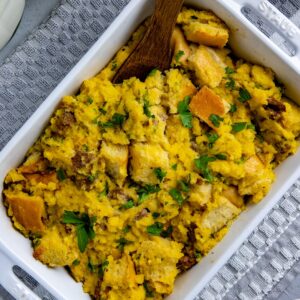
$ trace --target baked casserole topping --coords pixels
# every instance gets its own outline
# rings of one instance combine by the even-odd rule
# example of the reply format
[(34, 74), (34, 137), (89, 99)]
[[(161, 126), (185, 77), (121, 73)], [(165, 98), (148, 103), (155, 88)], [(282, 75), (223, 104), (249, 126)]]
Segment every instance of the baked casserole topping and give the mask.
[(283, 95), (283, 89), (270, 69), (236, 58), (226, 46), (229, 36), (228, 27), (212, 12), (184, 7), (179, 15), (172, 42), (174, 54), (171, 68), (163, 72), (154, 68), (143, 82), (133, 77), (117, 85), (111, 83), (113, 76), (134, 48), (145, 31), (145, 24), (140, 27), (129, 42), (98, 75), (85, 81), (77, 95), (64, 97), (41, 136), (28, 152), (24, 161), (19, 167), (10, 171), (5, 180), (4, 201), (15, 228), (32, 240), (34, 257), (50, 267), (67, 266), (76, 281), (83, 282), (84, 291), (96, 299), (161, 299), (172, 292), (176, 276), (192, 267), (218, 243), (227, 232), (232, 222), (245, 208), (248, 202), (257, 203), (267, 194), (274, 179), (274, 168), (296, 150), (300, 133), (300, 109)]

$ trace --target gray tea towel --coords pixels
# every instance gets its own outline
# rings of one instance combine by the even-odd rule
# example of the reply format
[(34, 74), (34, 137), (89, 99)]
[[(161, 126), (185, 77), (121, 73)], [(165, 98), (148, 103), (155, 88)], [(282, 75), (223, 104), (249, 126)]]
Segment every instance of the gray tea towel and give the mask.
[[(35, 30), (31, 34), (0, 66), (0, 150), (31, 115), (61, 80), (79, 60), (122, 10), (130, 0), (62, 0), (46, 21)], [(300, 181), (297, 181), (238, 250), (198, 296), (197, 299), (250, 299), (293, 299), (300, 298), (300, 202)], [(300, 21), (300, 1), (294, 0), (285, 1), (281, 0), (269, 0), (299, 27)], [(7, 299), (4, 289), (0, 286), (0, 298)], [(291, 281), (294, 288), (289, 292)]]

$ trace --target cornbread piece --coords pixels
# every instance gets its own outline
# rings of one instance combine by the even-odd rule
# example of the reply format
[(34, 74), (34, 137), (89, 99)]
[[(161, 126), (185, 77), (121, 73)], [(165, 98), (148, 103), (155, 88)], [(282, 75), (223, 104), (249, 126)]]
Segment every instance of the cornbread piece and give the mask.
[(48, 229), (46, 234), (40, 239), (38, 244), (34, 250), (33, 256), (45, 264), (52, 267), (61, 266), (71, 265), (73, 261), (77, 258), (78, 254), (78, 249), (71, 247), (75, 244), (70, 236), (62, 237), (59, 233), (58, 227), (54, 227), (53, 229)]
[(183, 255), (181, 252), (182, 244), (159, 237), (153, 237), (152, 240), (148, 240), (143, 241), (138, 249), (134, 259), (137, 270), (143, 274), (144, 274), (146, 280), (151, 284), (158, 293), (169, 294), (173, 289), (174, 282), (175, 278), (179, 271), (176, 266), (179, 260)]
[[(12, 211), (12, 213), (17, 223), (21, 224), (27, 232), (40, 232), (44, 230), (44, 225), (42, 219), (44, 212), (44, 202), (42, 198), (37, 196), (32, 197), (24, 193), (19, 193), (14, 195), (10, 193), (7, 193), (5, 199)], [(16, 227), (19, 228), (18, 224), (15, 224)]]
[(211, 199), (212, 190), (212, 186), (213, 185), (204, 183), (204, 184), (199, 185), (195, 185), (191, 190), (190, 196), (189, 199), (189, 204), (190, 202), (192, 206), (199, 208), (204, 207)]
[(207, 85), (212, 88), (217, 87), (220, 83), (225, 73), (223, 65), (217, 55), (214, 51), (205, 46), (202, 45), (198, 47), (192, 47), (192, 53), (188, 60), (189, 60), (189, 68), (194, 71), (198, 81), (202, 85)]
[(104, 274), (103, 283), (104, 286), (116, 289), (124, 289), (133, 288), (137, 286), (137, 279), (133, 262), (130, 256), (125, 254), (119, 259), (113, 259), (113, 256), (108, 257), (108, 263), (107, 270)]
[(160, 168), (164, 170), (169, 168), (169, 162), (168, 153), (158, 144), (147, 144), (137, 143), (130, 147), (130, 155), (132, 159), (131, 162), (131, 175), (134, 181), (139, 182), (143, 182), (149, 184), (153, 184), (160, 183), (154, 172), (154, 168)]
[(206, 86), (204, 86), (192, 99), (189, 106), (192, 113), (208, 124), (211, 128), (217, 129), (210, 119), (211, 115), (215, 115), (220, 117), (224, 116), (228, 109), (228, 104), (219, 96), (216, 93)]
[(162, 100), (162, 104), (169, 110), (169, 113), (173, 114), (177, 113), (178, 103), (183, 100), (187, 96), (192, 96), (198, 91), (192, 82), (184, 73), (177, 69), (172, 69), (166, 72), (167, 92), (165, 96)]
[(178, 26), (176, 26), (173, 33), (171, 43), (172, 48), (174, 49), (174, 54), (173, 58), (172, 63), (176, 65), (180, 64), (185, 65), (187, 64), (187, 60), (190, 54), (190, 48), (186, 41), (184, 36), (181, 30)]
[(186, 38), (190, 41), (201, 44), (223, 48), (228, 41), (229, 35), (229, 31), (226, 25), (213, 13), (209, 11), (196, 11), (192, 9), (183, 9), (178, 18), (178, 23), (183, 25), (183, 28)]
[(105, 165), (106, 171), (106, 172), (117, 180), (119, 184), (122, 184), (125, 179), (127, 176), (128, 151), (128, 146), (118, 145), (103, 142), (102, 145), (101, 152), (101, 156), (104, 158), (106, 166)]

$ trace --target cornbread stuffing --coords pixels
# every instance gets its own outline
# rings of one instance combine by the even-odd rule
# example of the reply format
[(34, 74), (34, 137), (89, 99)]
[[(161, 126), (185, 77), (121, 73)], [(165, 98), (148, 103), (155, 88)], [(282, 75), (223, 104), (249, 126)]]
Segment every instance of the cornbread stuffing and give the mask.
[(111, 80), (118, 69), (135, 47), (145, 31), (145, 24), (140, 27), (129, 42), (98, 75), (85, 81), (77, 95), (64, 97), (41, 136), (28, 152), (23, 163), (8, 173), (5, 180), (4, 201), (15, 228), (32, 240), (34, 257), (50, 267), (67, 267), (76, 281), (83, 283), (83, 289), (95, 299), (161, 299), (172, 292), (175, 278), (201, 260), (225, 235), (234, 219), (245, 209), (247, 202), (257, 203), (267, 194), (274, 179), (274, 168), (297, 149), (300, 132), (300, 109), (283, 95), (283, 89), (270, 69), (235, 58), (227, 46), (230, 30), (213, 12), (184, 7), (179, 15), (172, 41), (174, 55), (170, 69), (163, 72), (154, 68), (143, 82), (133, 77), (120, 84), (112, 84)]

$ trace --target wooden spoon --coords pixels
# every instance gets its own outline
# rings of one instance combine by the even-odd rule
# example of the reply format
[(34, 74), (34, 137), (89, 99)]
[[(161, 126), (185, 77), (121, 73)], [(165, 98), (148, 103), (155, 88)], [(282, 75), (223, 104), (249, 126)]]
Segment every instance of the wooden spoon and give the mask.
[(172, 53), (170, 43), (173, 31), (176, 23), (177, 17), (181, 9), (184, 0), (155, 0), (155, 10), (151, 18), (149, 26), (144, 36), (130, 55), (117, 72), (113, 79), (113, 83), (119, 83), (126, 79), (134, 76), (142, 80), (146, 78), (147, 74), (153, 69), (156, 68), (162, 71), (170, 67), (172, 57)]

